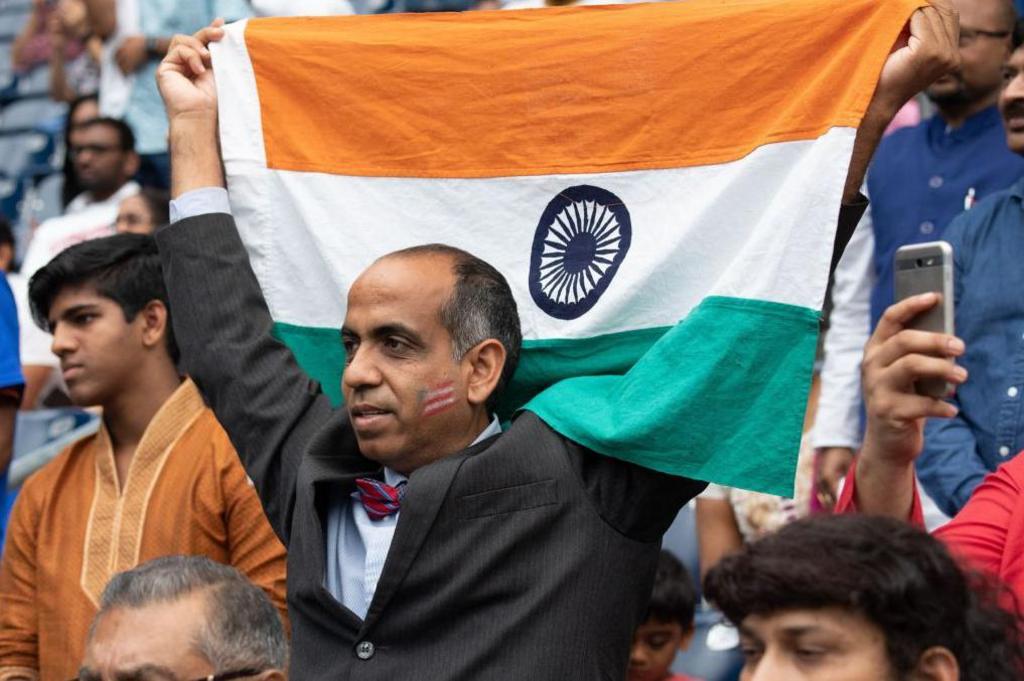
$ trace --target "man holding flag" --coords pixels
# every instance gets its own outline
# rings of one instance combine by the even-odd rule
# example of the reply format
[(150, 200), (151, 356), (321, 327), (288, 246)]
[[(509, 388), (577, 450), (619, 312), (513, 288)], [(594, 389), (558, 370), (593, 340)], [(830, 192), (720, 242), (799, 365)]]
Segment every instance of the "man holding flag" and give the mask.
[[(552, 152), (570, 175), (591, 174), (603, 164), (635, 179), (634, 171), (665, 166), (643, 135), (631, 134), (626, 145), (586, 157), (562, 133), (557, 119), (563, 104), (527, 102), (549, 124), (541, 137), (522, 136), (498, 158), (488, 140), (473, 139), (484, 98), (427, 102), (438, 80), (408, 100), (393, 89), (416, 78), (402, 69), (405, 48), (424, 55), (419, 41), (425, 33), (441, 51), (464, 44), (523, 52), (523, 67), (546, 79), (522, 41), (564, 39), (566, 29), (603, 38), (636, 27), (686, 26), (718, 3), (693, 3), (438, 17), (401, 17), (342, 25), (313, 23), (253, 24), (227, 33), (215, 84), (207, 44), (225, 36), (219, 25), (175, 40), (157, 76), (171, 122), (173, 225), (158, 235), (183, 362), (233, 439), (275, 529), (289, 549), (289, 598), (295, 678), (558, 679), (619, 678), (625, 671), (633, 627), (644, 614), (663, 534), (681, 506), (701, 489), (700, 474), (728, 483), (737, 457), (712, 461), (694, 405), (716, 426), (743, 432), (741, 418), (715, 390), (725, 379), (701, 368), (713, 355), (690, 356), (702, 330), (707, 345), (731, 333), (739, 341), (720, 351), (738, 371), (731, 381), (749, 380), (764, 357), (733, 355), (758, 334), (774, 341), (765, 356), (779, 353), (788, 341), (804, 349), (815, 315), (791, 302), (816, 300), (790, 291), (755, 299), (727, 298), (729, 271), (677, 326), (665, 331), (617, 375), (569, 377), (538, 393), (503, 434), (494, 413), (503, 396), (541, 369), (535, 347), (566, 347), (535, 331), (555, 319), (571, 324), (629, 292), (615, 277), (628, 249), (646, 247), (629, 225), (644, 213), (643, 201), (617, 198), (631, 187), (601, 179), (615, 191), (582, 183), (560, 192), (543, 211), (528, 276), (507, 278), (486, 262), (450, 245), (410, 245), (380, 254), (349, 284), (341, 333), (346, 363), (341, 383), (346, 408), (337, 411), (300, 369), (301, 343), (276, 314), (280, 282), (267, 277), (247, 222), (283, 204), (263, 189), (239, 199), (262, 180), (282, 186), (308, 170), (326, 174), (304, 182), (333, 182), (353, 203), (392, 188), (374, 210), (400, 204), (442, 173), (434, 164), (448, 134), (461, 138), (464, 158), (448, 157), (456, 178), (422, 193), (490, 191), (492, 178), (522, 176), (519, 193), (548, 181), (520, 164), (530, 144)], [(856, 191), (885, 124), (906, 99), (956, 63), (957, 18), (946, 0), (937, 0), (911, 16), (909, 39), (889, 55), (888, 47), (916, 4), (908, 1), (895, 11), (859, 8), (883, 35), (870, 44), (847, 121), (864, 122), (842, 134), (850, 168), (832, 168), (834, 199), (842, 198), (841, 227), (851, 231), (863, 208)], [(298, 43), (307, 66), (323, 56), (361, 79), (358, 107), (392, 100), (431, 111), (416, 123), (428, 126), (448, 108), (460, 108), (461, 128), (442, 122), (427, 135), (406, 134), (399, 150), (355, 129), (326, 148), (314, 139), (323, 130), (275, 125), (276, 114), (301, 115), (316, 104), (272, 93), (287, 84), (272, 72)], [(242, 129), (228, 122), (233, 104), (220, 91), (220, 133), (234, 204), (229, 207), (218, 146), (218, 89), (254, 78), (262, 104)], [(828, 207), (832, 226), (805, 225), (822, 242), (813, 254), (804, 249), (824, 292), (839, 200)], [(828, 107), (810, 108), (792, 129), (756, 132), (760, 139), (793, 139), (792, 130), (827, 132), (837, 123)], [(394, 46), (387, 67), (366, 80), (358, 62), (337, 58), (349, 41), (364, 41), (357, 54), (372, 60), (378, 40)], [(236, 160), (238, 135), (261, 129), (262, 168)], [(806, 380), (804, 355), (783, 370), (785, 387)], [(502, 224), (492, 232), (471, 232), (477, 244), (520, 236)], [(799, 436), (798, 417), (785, 416), (786, 436), (765, 446), (779, 450)], [(349, 88), (319, 73), (326, 102)], [(307, 164), (288, 129), (325, 157)], [(238, 46), (247, 49), (248, 68), (222, 68)], [(290, 278), (300, 280), (318, 265), (292, 258)], [(739, 155), (789, 168), (783, 156), (768, 161), (755, 144)], [(516, 88), (530, 72), (505, 73), (503, 87)], [(758, 17), (783, 30), (791, 14)], [(565, 93), (565, 116), (575, 116), (575, 90)], [(404, 225), (376, 224), (375, 240)], [(762, 241), (761, 259), (786, 256)], [(430, 221), (421, 204), (404, 219)], [(664, 41), (647, 55), (668, 56), (672, 43)], [(482, 72), (471, 86), (482, 93), (490, 86)], [(295, 61), (292, 81), (301, 83), (303, 64)], [(740, 1), (727, 19), (747, 17)], [(444, 223), (462, 219), (450, 206)], [(643, 79), (619, 79), (627, 90)], [(753, 461), (745, 471), (774, 467)], [(531, 85), (523, 96), (546, 96)], [(761, 476), (754, 485), (780, 485)], [(604, 101), (605, 112), (623, 103)]]

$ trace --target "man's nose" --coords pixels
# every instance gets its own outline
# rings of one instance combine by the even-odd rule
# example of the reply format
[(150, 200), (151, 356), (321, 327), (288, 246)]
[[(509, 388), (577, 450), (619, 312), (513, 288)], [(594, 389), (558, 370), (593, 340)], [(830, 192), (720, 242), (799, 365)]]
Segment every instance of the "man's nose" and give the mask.
[(56, 356), (60, 357), (75, 349), (76, 343), (73, 334), (63, 325), (59, 324), (52, 329), (52, 335), (51, 350)]
[(381, 374), (372, 356), (372, 352), (364, 346), (360, 346), (347, 358), (348, 362), (343, 373), (343, 385), (354, 390), (365, 387), (378, 385), (381, 381)]

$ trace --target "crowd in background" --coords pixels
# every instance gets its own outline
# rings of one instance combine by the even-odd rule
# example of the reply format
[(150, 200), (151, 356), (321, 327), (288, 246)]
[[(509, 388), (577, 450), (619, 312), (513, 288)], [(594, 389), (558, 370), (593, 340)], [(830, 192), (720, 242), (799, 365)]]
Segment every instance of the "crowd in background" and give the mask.
[[(10, 81), (0, 96), (0, 277), (0, 542), (11, 516), (0, 588), (0, 680), (69, 678), (106, 679), (97, 671), (119, 648), (141, 650), (175, 678), (286, 678), (288, 660), (284, 554), (226, 437), (189, 380), (179, 386), (174, 344), (153, 233), (169, 222), (170, 163), (167, 118), (154, 75), (175, 34), (192, 34), (218, 17), (515, 9), (573, 3), (547, 0), (288, 0), (34, 0), (30, 5), (0, 1), (0, 18), (9, 28)], [(1014, 678), (984, 664), (993, 657), (1021, 663), (1005, 594), (962, 573), (941, 544), (903, 522), (826, 517), (862, 506), (936, 530), (966, 509), (980, 484), (1024, 447), (1024, 231), (1014, 232), (1024, 191), (1024, 95), (1013, 90), (1024, 66), (1021, 31), (1012, 5), (1004, 0), (958, 0), (961, 67), (909, 102), (894, 120), (872, 163), (863, 192), (871, 203), (835, 271), (819, 364), (799, 458), (795, 498), (789, 500), (711, 484), (668, 531), (647, 616), (634, 636), (629, 681), (730, 680), (787, 635), (759, 614), (805, 608), (852, 608), (889, 638), (888, 661), (902, 679), (917, 667), (924, 630), (953, 651), (964, 679)], [(872, 455), (858, 460), (873, 407), (862, 397), (876, 387), (866, 354), (894, 336), (884, 318), (893, 303), (893, 255), (899, 246), (942, 239), (955, 245), (957, 335), (967, 343), (957, 362), (971, 375), (951, 399), (956, 416), (928, 419), (921, 447), (900, 461), (916, 467), (910, 514), (871, 505)], [(84, 352), (106, 372), (102, 381), (69, 389), (66, 357)], [(114, 529), (83, 547), (61, 544), (67, 527), (95, 527), (104, 512)], [(109, 471), (92, 461), (107, 446), (97, 413), (81, 407), (102, 407), (106, 427), (134, 446), (112, 453)], [(131, 331), (82, 341), (91, 319), (120, 313)], [(188, 446), (208, 449), (207, 466), (175, 466), (164, 450)], [(1004, 548), (993, 571), (1013, 588), (1024, 562)], [(974, 521), (999, 523), (1008, 536), (1017, 525), (1012, 509), (997, 517), (977, 504)], [(988, 541), (961, 524), (941, 535), (947, 543)], [(989, 504), (1013, 506), (1017, 479), (1007, 472), (1006, 496)], [(206, 662), (179, 658), (198, 639)], [(884, 581), (886, 570), (906, 576), (903, 592)], [(965, 612), (985, 626), (950, 624)], [(936, 592), (948, 595), (951, 606), (928, 602)], [(1024, 542), (1001, 535), (1001, 546), (1021, 548)], [(67, 505), (77, 496), (81, 515), (70, 518)], [(915, 557), (937, 566), (929, 572), (915, 567)], [(937, 680), (949, 660), (934, 659)], [(247, 626), (260, 635), (239, 636)]]

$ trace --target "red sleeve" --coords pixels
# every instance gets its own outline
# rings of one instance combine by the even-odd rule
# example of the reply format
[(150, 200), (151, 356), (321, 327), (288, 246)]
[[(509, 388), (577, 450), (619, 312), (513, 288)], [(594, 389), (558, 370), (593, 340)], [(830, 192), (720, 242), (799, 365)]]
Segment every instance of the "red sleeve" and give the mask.
[(962, 557), (977, 569), (999, 576), (1007, 556), (1009, 535), (1020, 530), (1014, 526), (1015, 511), (1021, 500), (1021, 481), (1024, 477), (1024, 456), (1019, 455), (1001, 466), (978, 486), (968, 502), (952, 521), (934, 532), (953, 552)]
[[(854, 501), (856, 494), (856, 459), (847, 473), (839, 499), (833, 513), (840, 514), (855, 513), (859, 512)], [(912, 507), (908, 522), (924, 530), (924, 517), (917, 484), (915, 482), (913, 493), (913, 500)]]

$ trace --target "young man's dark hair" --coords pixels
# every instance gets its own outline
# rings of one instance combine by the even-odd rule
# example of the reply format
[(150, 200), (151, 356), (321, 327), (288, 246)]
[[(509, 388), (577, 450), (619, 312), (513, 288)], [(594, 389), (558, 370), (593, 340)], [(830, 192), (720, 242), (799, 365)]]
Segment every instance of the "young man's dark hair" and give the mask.
[(388, 254), (386, 258), (432, 254), (451, 257), (456, 281), (451, 297), (441, 308), (441, 323), (451, 335), (455, 360), (461, 359), (469, 349), (486, 339), (493, 338), (499, 341), (506, 350), (506, 358), (500, 379), (487, 403), (487, 408), (493, 412), (505, 389), (511, 381), (518, 363), (522, 342), (520, 323), (516, 302), (505, 277), (487, 262), (461, 249), (443, 244), (428, 244), (408, 248)]
[(1024, 647), (1016, 618), (997, 604), (999, 593), (990, 580), (961, 569), (940, 541), (906, 523), (874, 516), (819, 516), (797, 521), (723, 559), (705, 576), (704, 593), (752, 641), (744, 644), (748, 666), (757, 664), (769, 639), (750, 625), (797, 611), (815, 613), (819, 619), (835, 618), (835, 612), (855, 616), (836, 625), (849, 631), (852, 621), (862, 622), (880, 632), (890, 669), (874, 669), (872, 679), (909, 679), (929, 650), (944, 649), (955, 659), (961, 681), (1008, 681), (1019, 679), (1024, 668)]
[(86, 129), (96, 126), (106, 126), (112, 128), (117, 132), (118, 138), (118, 146), (121, 151), (129, 152), (135, 150), (135, 136), (131, 127), (122, 120), (110, 117), (99, 117), (86, 121), (80, 125), (80, 129)]
[[(109, 237), (87, 241), (71, 247), (60, 253), (32, 277), (29, 286), (30, 307), (36, 324), (45, 330), (49, 330), (49, 314), (52, 303), (63, 288), (70, 285), (92, 284), (99, 294), (116, 302), (121, 308), (127, 321), (131, 321), (150, 301), (159, 300), (167, 307), (168, 303), (156, 242), (150, 235), (118, 234)], [(169, 322), (166, 331), (167, 348), (172, 360), (177, 364), (179, 353)]]
[(657, 568), (652, 596), (644, 620), (653, 619), (664, 622), (677, 622), (685, 629), (692, 627), (697, 603), (697, 593), (689, 573), (681, 562), (670, 552), (662, 550)]

